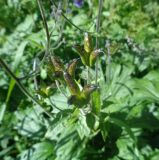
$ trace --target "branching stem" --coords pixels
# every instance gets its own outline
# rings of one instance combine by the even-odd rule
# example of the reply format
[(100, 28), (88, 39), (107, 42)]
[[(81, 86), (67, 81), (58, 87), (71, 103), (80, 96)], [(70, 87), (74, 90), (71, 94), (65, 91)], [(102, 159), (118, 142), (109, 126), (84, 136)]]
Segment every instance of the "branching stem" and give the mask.
[[(81, 32), (86, 33), (84, 32), (91, 33), (93, 32), (89, 32), (84, 30), (80, 28), (68, 19), (65, 15), (63, 10), (61, 10), (61, 14), (68, 23), (69, 23)], [(58, 7), (54, 1), (52, 0), (51, 1), (51, 2), (57, 9)]]

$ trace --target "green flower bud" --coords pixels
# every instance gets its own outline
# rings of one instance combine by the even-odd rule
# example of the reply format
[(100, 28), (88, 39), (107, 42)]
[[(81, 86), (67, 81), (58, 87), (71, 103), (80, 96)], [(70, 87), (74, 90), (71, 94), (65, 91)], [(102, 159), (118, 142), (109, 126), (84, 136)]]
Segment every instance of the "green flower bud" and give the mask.
[(92, 40), (89, 34), (86, 32), (84, 36), (84, 48), (87, 53), (90, 53), (93, 49), (92, 44)]
[(75, 45), (72, 47), (76, 50), (80, 57), (83, 64), (87, 66), (89, 66), (89, 56), (84, 49), (84, 47), (79, 45)]
[(71, 61), (72, 62), (68, 64), (67, 71), (71, 76), (71, 77), (75, 78), (75, 70), (79, 59), (73, 59), (75, 60)]
[(95, 49), (97, 50), (92, 51), (90, 55), (89, 62), (91, 68), (95, 63), (98, 56), (100, 55), (101, 51), (100, 49)]
[(60, 59), (60, 58), (56, 56), (52, 56), (51, 59), (53, 65), (55, 69), (55, 71), (63, 71), (64, 69), (64, 65)]
[(74, 80), (68, 72), (63, 72), (64, 79), (68, 87), (68, 88), (70, 91), (72, 95), (76, 95), (80, 94), (80, 89), (76, 81), (75, 82), (75, 78)]

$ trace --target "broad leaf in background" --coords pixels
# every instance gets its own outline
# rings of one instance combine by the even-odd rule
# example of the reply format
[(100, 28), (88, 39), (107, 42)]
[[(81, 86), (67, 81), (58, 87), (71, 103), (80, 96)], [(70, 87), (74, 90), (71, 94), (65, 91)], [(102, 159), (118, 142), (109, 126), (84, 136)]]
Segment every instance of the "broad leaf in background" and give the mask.
[(54, 151), (53, 142), (45, 141), (44, 142), (38, 143), (34, 145), (29, 149), (28, 150), (23, 152), (18, 156), (19, 158), (19, 160), (26, 160), (30, 159), (33, 160), (47, 160), (45, 159), (50, 160), (54, 160), (56, 156), (55, 157)]

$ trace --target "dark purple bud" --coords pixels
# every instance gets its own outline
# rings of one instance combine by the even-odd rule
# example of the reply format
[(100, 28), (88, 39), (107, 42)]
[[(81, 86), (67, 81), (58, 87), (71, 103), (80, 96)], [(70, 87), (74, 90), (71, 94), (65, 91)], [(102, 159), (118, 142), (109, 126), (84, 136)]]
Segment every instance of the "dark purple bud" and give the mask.
[(81, 8), (83, 4), (83, 0), (74, 0), (74, 5), (79, 8)]

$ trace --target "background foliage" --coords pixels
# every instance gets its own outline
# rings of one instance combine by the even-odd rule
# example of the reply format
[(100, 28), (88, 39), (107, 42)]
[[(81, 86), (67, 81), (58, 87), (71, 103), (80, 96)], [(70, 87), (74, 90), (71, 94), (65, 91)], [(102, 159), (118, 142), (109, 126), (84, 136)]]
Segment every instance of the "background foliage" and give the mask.
[[(96, 28), (96, 22), (98, 11), (98, 1), (94, 0), (84, 1), (82, 8), (77, 8), (72, 1), (65, 0), (61, 1), (54, 1), (58, 8), (50, 1), (42, 2), (47, 23), (51, 34), (49, 51), (51, 55), (59, 56), (62, 61), (66, 66), (74, 58), (80, 58), (72, 47), (75, 44), (83, 44), (85, 30), (91, 32), (94, 48), (96, 44), (96, 36), (98, 36), (99, 42), (99, 48), (104, 52), (99, 59), (98, 80), (100, 91), (92, 94), (93, 99), (91, 102), (92, 110), (85, 108), (79, 109), (72, 105), (68, 106), (65, 95), (70, 96), (69, 88), (62, 84), (59, 90), (47, 71), (48, 63), (41, 63), (46, 50), (47, 40), (42, 20), (37, 1), (25, 0), (0, 0), (0, 56), (7, 64), (16, 76), (20, 78), (22, 83), (34, 97), (38, 98), (35, 89), (34, 76), (29, 76), (32, 72), (35, 58), (38, 62), (37, 69), (37, 77), (40, 90), (38, 94), (41, 98), (42, 108), (35, 104), (24, 95), (12, 79), (0, 67), (0, 159), (9, 160), (15, 159), (20, 160), (90, 160), (106, 159), (115, 160), (158, 160), (159, 156), (159, 75), (158, 67), (159, 65), (159, 55), (158, 51), (159, 47), (159, 4), (157, 0), (150, 1), (146, 0), (119, 0), (103, 1), (100, 29), (98, 34), (95, 32)], [(79, 62), (76, 72), (76, 79), (82, 87), (87, 80), (87, 68)], [(95, 83), (95, 68), (90, 68), (89, 79), (91, 83)], [(51, 114), (51, 119), (43, 112), (43, 108)], [(105, 45), (107, 40), (110, 44), (110, 46)], [(111, 56), (108, 55), (108, 49), (110, 49)], [(48, 87), (51, 87), (49, 94), (47, 91)], [(71, 22), (78, 27), (73, 26), (70, 22)]]

